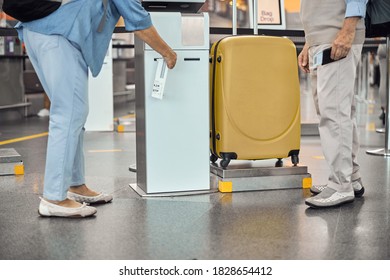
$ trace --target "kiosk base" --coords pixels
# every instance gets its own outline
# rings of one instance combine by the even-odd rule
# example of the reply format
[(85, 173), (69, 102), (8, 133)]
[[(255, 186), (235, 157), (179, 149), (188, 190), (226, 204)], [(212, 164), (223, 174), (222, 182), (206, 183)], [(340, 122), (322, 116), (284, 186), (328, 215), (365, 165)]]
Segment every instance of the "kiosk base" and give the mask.
[(140, 196), (144, 198), (153, 197), (166, 197), (183, 196), (198, 195), (209, 194), (218, 192), (218, 189), (213, 189), (202, 191), (191, 191), (177, 192), (157, 193), (148, 194), (144, 192), (141, 188), (136, 185), (138, 184), (129, 184), (130, 187)]

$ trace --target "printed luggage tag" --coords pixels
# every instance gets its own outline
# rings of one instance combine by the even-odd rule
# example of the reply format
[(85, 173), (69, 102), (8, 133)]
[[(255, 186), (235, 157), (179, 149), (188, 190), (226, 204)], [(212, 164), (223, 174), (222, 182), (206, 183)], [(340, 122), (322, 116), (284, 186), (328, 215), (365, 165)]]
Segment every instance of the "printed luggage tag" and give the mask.
[[(313, 65), (312, 69), (316, 69), (319, 66), (328, 64), (337, 61), (331, 58), (331, 48), (328, 48), (314, 55), (313, 60)], [(340, 60), (346, 57), (347, 56), (344, 56), (339, 59)]]
[(153, 84), (152, 97), (162, 100), (163, 99), (165, 84), (166, 84), (168, 69), (167, 65), (164, 59), (160, 58), (161, 59), (157, 59), (157, 66), (154, 83)]
[(323, 53), (322, 51), (318, 53), (313, 56), (313, 62), (312, 69), (317, 69), (318, 67), (318, 66), (322, 65), (323, 57)]

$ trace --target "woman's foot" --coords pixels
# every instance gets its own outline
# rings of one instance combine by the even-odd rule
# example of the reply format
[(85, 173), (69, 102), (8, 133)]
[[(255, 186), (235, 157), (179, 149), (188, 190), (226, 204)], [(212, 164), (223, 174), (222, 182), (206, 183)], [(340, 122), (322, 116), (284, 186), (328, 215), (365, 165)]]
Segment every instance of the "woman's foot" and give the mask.
[(96, 208), (89, 206), (85, 203), (81, 204), (75, 201), (67, 199), (60, 201), (49, 200), (41, 198), (41, 201), (39, 207), (38, 212), (41, 216), (48, 217), (64, 217), (71, 218), (84, 217), (88, 217), (93, 215), (97, 212)]
[(82, 204), (75, 201), (74, 200), (66, 199), (62, 201), (58, 201), (45, 199), (47, 202), (58, 205), (59, 206), (70, 208), (77, 208), (82, 206)]
[(71, 192), (79, 195), (88, 196), (96, 196), (100, 194), (90, 189), (84, 184), (83, 185), (77, 186), (73, 186), (69, 188), (69, 192)]
[(68, 199), (69, 199), (82, 203), (96, 204), (99, 203), (106, 203), (112, 201), (113, 198), (111, 194), (98, 193), (90, 189), (84, 184), (83, 185), (70, 187), (70, 188), (68, 192)]

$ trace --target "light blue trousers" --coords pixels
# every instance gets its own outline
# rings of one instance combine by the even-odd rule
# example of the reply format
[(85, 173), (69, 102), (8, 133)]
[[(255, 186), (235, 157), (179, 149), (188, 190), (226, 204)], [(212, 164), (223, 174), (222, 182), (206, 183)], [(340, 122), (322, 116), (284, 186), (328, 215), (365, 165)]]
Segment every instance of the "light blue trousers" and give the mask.
[(88, 113), (88, 68), (79, 49), (65, 38), (57, 35), (46, 35), (30, 31), (24, 28), (23, 33), (26, 50), (45, 91), (51, 101), (49, 131), (44, 182), (44, 198), (51, 200), (64, 200), (70, 186), (77, 186), (85, 183), (83, 144), (84, 128)]

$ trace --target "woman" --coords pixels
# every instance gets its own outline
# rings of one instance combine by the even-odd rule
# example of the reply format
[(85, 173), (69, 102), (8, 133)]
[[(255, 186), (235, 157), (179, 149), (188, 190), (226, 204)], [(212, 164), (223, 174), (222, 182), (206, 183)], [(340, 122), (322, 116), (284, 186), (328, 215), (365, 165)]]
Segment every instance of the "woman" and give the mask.
[(43, 216), (82, 217), (90, 216), (96, 214), (96, 208), (86, 205), (94, 203), (105, 203), (112, 200), (112, 195), (96, 192), (85, 185), (83, 145), (84, 126), (88, 113), (88, 67), (91, 71), (93, 76), (97, 76), (100, 71), (116, 24), (121, 15), (124, 19), (126, 30), (131, 31), (142, 40), (163, 56), (170, 70), (176, 63), (176, 54), (162, 39), (153, 26), (149, 15), (143, 8), (138, 0), (105, 0), (101, 1), (79, 0), (63, 0), (60, 8), (45, 18), (25, 23), (21, 23), (16, 26), (20, 37), (25, 43), (27, 52), (41, 82), (51, 102), (49, 132), (43, 194), (39, 207), (39, 213)]

